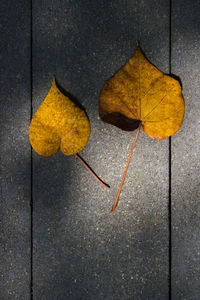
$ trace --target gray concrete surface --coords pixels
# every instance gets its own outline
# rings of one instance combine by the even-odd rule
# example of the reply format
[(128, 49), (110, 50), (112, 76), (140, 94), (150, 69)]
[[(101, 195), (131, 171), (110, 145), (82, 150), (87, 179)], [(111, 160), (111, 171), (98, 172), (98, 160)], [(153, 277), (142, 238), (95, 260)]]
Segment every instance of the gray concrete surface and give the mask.
[(169, 2), (162, 1), (120, 1), (59, 1), (58, 3), (34, 1), (33, 12), (33, 100), (34, 112), (38, 108), (50, 87), (54, 73), (59, 84), (78, 99), (85, 108), (90, 119), (92, 132), (89, 142), (81, 154), (94, 169), (111, 187), (110, 191), (104, 190), (87, 172), (74, 157), (65, 157), (60, 153), (51, 158), (43, 158), (34, 153), (33, 158), (33, 196), (34, 204), (33, 227), (34, 248), (33, 263), (33, 283), (34, 299), (116, 299), (168, 299), (168, 140), (154, 141), (141, 132), (130, 166), (117, 210), (113, 216), (109, 213), (117, 192), (135, 133), (127, 133), (102, 122), (98, 115), (98, 96), (103, 83), (117, 71), (133, 54), (138, 40), (149, 59), (163, 71), (168, 72), (169, 62)]
[(172, 138), (172, 227), (173, 231), (172, 240), (172, 291), (173, 299), (187, 299), (198, 300), (200, 296), (200, 206), (199, 202), (200, 198), (200, 162), (199, 158), (200, 154), (200, 120), (199, 116), (200, 106), (199, 94), (200, 88), (200, 79), (199, 75), (200, 67), (200, 20), (199, 15), (200, 9), (200, 5), (199, 1), (192, 1), (186, 0), (182, 6), (180, 1), (174, 1), (173, 5), (172, 24), (172, 72), (181, 78), (183, 86), (183, 92), (186, 108), (185, 117), (182, 128), (178, 134)]
[[(30, 3), (25, 1), (12, 2), (2, 1), (3, 15), (1, 36), (3, 43), (1, 62), (1, 190), (1, 271), (0, 287), (2, 299), (32, 299), (36, 300), (91, 299), (168, 299), (170, 295), (168, 280), (171, 274), (172, 286), (172, 299), (198, 299), (199, 258), (198, 173), (198, 94), (199, 44), (198, 1), (184, 1), (185, 6), (179, 1), (172, 1), (172, 72), (181, 77), (186, 105), (186, 114), (182, 128), (172, 139), (172, 274), (169, 273), (169, 219), (168, 212), (169, 190), (169, 140), (154, 141), (141, 132), (135, 149), (116, 211), (112, 216), (110, 213), (123, 173), (135, 132), (124, 132), (101, 121), (98, 115), (98, 96), (103, 83), (125, 64), (132, 55), (138, 40), (148, 59), (164, 72), (169, 73), (170, 38), (170, 2), (165, 0), (143, 1), (80, 1), (44, 1), (34, 0), (32, 4), (32, 95), (33, 113), (39, 107), (50, 87), (53, 74), (61, 86), (78, 100), (85, 108), (91, 123), (91, 137), (85, 149), (80, 153), (97, 174), (112, 187), (109, 191), (99, 185), (75, 157), (66, 157), (59, 152), (50, 158), (44, 158), (33, 152), (32, 189), (33, 202), (31, 227), (31, 185), (30, 148), (28, 140), (31, 101), (30, 54)], [(33, 294), (30, 293), (31, 267), (31, 231), (33, 235), (32, 276)]]
[(30, 231), (30, 172), (31, 150), (28, 138), (28, 130), (30, 119), (30, 95), (31, 91), (30, 86), (30, 4), (21, 1), (1, 1), (0, 33), (1, 37), (0, 76), (0, 179), (0, 284), (0, 300), (21, 299), (29, 299), (30, 295), (30, 250), (31, 246)]

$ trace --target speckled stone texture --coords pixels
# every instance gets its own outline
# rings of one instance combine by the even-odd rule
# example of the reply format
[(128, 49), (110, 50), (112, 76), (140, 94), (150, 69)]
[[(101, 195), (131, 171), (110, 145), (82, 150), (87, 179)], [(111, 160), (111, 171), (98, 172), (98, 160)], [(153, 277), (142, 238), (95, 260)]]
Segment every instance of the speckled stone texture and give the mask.
[(59, 84), (76, 98), (85, 107), (91, 123), (91, 138), (81, 154), (99, 176), (111, 186), (111, 190), (106, 190), (96, 182), (75, 157), (66, 157), (59, 153), (48, 159), (33, 153), (33, 299), (64, 299), (168, 299), (168, 140), (158, 141), (151, 139), (141, 132), (132, 158), (116, 212), (112, 216), (109, 212), (114, 201), (118, 190), (135, 132), (123, 132), (113, 126), (103, 123), (98, 117), (98, 96), (103, 83), (125, 64), (135, 51), (136, 41), (140, 40), (141, 46), (147, 56), (158, 68), (167, 73), (169, 69), (169, 1), (79, 1), (33, 1), (33, 106), (35, 111), (42, 102), (51, 85), (53, 74), (55, 74)]
[(0, 176), (0, 281), (0, 300), (6, 300), (17, 299), (21, 300), (30, 298), (30, 249), (31, 245), (30, 232), (30, 172), (31, 150), (28, 139), (28, 130), (30, 118), (30, 110), (31, 104), (30, 91), (30, 6), (28, 2), (20, 1), (1, 1), (0, 36), (1, 36), (0, 73)]
[(172, 293), (173, 299), (179, 299), (198, 300), (200, 297), (200, 201), (200, 182), (199, 178), (200, 162), (199, 158), (200, 154), (200, 124), (199, 120), (200, 102), (200, 78), (199, 74), (200, 70), (200, 20), (199, 16), (200, 10), (200, 2), (186, 0), (183, 5), (181, 1), (173, 1), (172, 12), (172, 72), (180, 77), (183, 85), (183, 92), (186, 108), (185, 117), (182, 128), (178, 134), (172, 138), (172, 234)]
[[(169, 139), (161, 141), (152, 140), (141, 132), (133, 154), (117, 209), (112, 216), (109, 212), (115, 199), (134, 137), (136, 132), (124, 132), (101, 121), (98, 115), (98, 95), (105, 81), (124, 65), (133, 54), (138, 40), (148, 59), (164, 72), (169, 73), (170, 0), (93, 1), (89, 0), (32, 1), (32, 64), (30, 55), (31, 1), (2, 1), (1, 6), (0, 32), (1, 36), (0, 109), (1, 133), (0, 154), (1, 158), (0, 173), (1, 188), (0, 203), (0, 300), (7, 300), (75, 300), (101, 299), (112, 300), (141, 299), (164, 300), (169, 298), (169, 226), (168, 219), (169, 183)], [(186, 107), (185, 119), (179, 132), (172, 137), (171, 191), (172, 209), (172, 247), (171, 289), (172, 299), (197, 300), (200, 294), (199, 280), (200, 276), (199, 211), (199, 96), (200, 42), (199, 0), (172, 1), (171, 30), (171, 71), (181, 79)], [(103, 188), (80, 163), (76, 157), (66, 157), (59, 152), (51, 158), (42, 157), (33, 152), (32, 178), (31, 173), (31, 152), (28, 137), (31, 109), (31, 91), (34, 113), (42, 102), (51, 85), (53, 74), (61, 86), (81, 103), (86, 110), (91, 123), (91, 134), (88, 144), (80, 154), (101, 178), (111, 186), (110, 190)], [(32, 234), (33, 255), (31, 260), (31, 194), (33, 198)], [(31, 297), (31, 261), (33, 279), (33, 294)], [(33, 80), (31, 89), (31, 70)]]

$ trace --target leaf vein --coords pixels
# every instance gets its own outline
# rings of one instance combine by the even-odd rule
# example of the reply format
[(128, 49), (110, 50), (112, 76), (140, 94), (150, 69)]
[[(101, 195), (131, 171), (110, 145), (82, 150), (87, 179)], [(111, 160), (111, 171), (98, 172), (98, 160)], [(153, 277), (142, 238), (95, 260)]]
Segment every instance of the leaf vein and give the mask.
[(144, 122), (144, 119), (150, 115), (163, 101), (165, 99), (166, 95), (164, 96), (163, 97), (158, 104), (157, 104), (153, 107), (151, 111), (144, 116), (143, 120)]

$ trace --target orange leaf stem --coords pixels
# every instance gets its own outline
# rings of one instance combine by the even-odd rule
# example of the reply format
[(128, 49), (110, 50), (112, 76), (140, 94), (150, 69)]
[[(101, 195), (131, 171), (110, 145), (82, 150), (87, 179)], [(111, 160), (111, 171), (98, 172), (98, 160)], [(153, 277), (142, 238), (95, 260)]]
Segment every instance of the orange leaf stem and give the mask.
[(139, 126), (140, 127), (138, 127), (136, 135), (134, 140), (132, 146), (127, 162), (123, 176), (118, 192), (116, 199), (112, 208), (110, 212), (113, 213), (118, 203), (120, 193), (122, 189), (122, 188), (125, 178), (127, 171), (130, 161), (135, 145), (138, 137), (141, 125), (141, 122)]
[(75, 155), (79, 160), (86, 168), (96, 179), (96, 180), (100, 182), (101, 185), (107, 188), (110, 188), (110, 186), (102, 181), (89, 166), (83, 159), (79, 154), (75, 154)]

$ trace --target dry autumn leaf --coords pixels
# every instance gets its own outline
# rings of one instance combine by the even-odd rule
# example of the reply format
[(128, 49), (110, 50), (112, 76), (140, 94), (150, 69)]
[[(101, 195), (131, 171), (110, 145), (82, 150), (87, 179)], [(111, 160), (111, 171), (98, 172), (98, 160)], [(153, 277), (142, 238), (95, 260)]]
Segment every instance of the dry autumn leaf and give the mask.
[(90, 134), (90, 123), (86, 114), (85, 111), (78, 106), (60, 91), (56, 83), (55, 76), (53, 79), (52, 85), (45, 99), (31, 120), (29, 131), (29, 136), (30, 142), (34, 150), (39, 154), (45, 156), (50, 156), (56, 153), (60, 149), (64, 155), (75, 155), (97, 179), (102, 184), (107, 187), (109, 187), (103, 183), (78, 154), (87, 144)]
[(145, 133), (152, 138), (159, 139), (164, 139), (174, 134), (180, 128), (184, 115), (184, 101), (182, 96), (181, 87), (178, 81), (171, 77), (162, 73), (146, 59), (139, 46), (138, 45), (132, 58), (127, 62), (125, 66), (121, 69), (110, 79), (105, 83), (101, 91), (99, 99), (99, 113), (102, 120), (108, 123), (115, 125), (123, 130), (130, 131), (138, 128), (137, 132), (126, 167), (122, 181), (115, 203), (111, 211), (113, 212), (117, 204), (119, 195), (123, 184), (132, 152), (141, 127), (142, 127)]
[(87, 144), (90, 134), (90, 124), (85, 112), (81, 109), (58, 89), (55, 78), (53, 78), (52, 86), (42, 104), (33, 117), (30, 125), (29, 134), (30, 142), (34, 150), (39, 154), (45, 156), (50, 156), (56, 153), (60, 148), (64, 155), (74, 155), (81, 151)]

